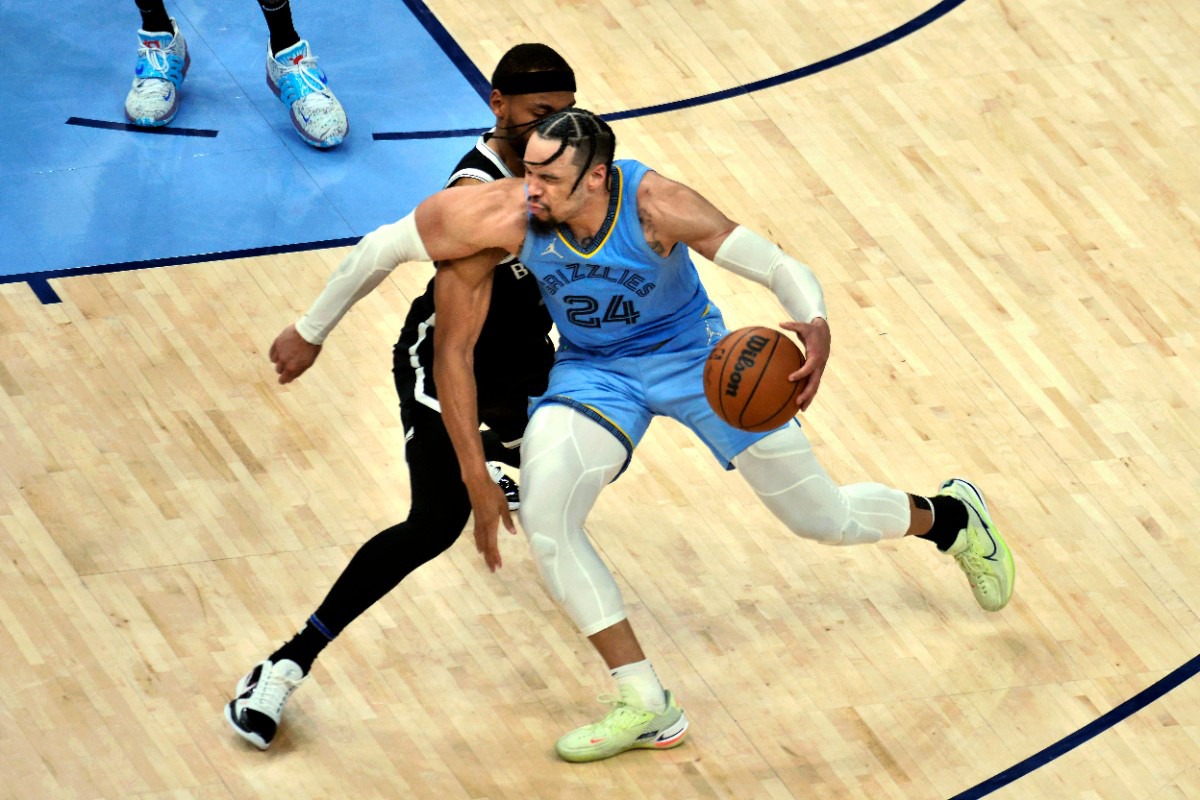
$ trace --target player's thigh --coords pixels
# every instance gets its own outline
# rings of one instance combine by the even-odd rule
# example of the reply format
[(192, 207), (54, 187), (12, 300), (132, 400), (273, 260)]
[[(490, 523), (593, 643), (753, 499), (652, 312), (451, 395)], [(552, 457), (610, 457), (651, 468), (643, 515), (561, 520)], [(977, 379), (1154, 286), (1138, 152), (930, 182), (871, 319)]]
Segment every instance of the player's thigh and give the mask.
[(546, 403), (538, 408), (531, 418), (522, 447), (522, 480), (525, 491), (520, 510), (522, 522), (527, 535), (557, 531), (565, 535), (577, 530), (581, 533), (583, 522), (600, 492), (623, 471), (629, 460), (629, 452), (624, 441), (596, 419), (562, 403)]
[[(541, 407), (549, 405), (565, 405), (595, 422), (621, 441), (630, 455), (644, 435), (653, 416), (648, 406), (641, 381), (617, 368), (613, 361), (578, 357), (560, 359), (551, 372), (546, 394), (532, 400), (532, 410), (534, 417)], [(526, 428), (527, 443), (531, 428)]]

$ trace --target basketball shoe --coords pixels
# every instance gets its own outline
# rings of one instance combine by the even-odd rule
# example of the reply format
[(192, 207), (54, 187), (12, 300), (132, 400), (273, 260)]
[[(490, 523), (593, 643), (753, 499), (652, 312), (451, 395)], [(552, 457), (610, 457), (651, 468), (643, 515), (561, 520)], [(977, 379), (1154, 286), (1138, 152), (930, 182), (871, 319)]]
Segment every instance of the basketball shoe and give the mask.
[(956, 498), (967, 507), (967, 525), (946, 552), (956, 560), (968, 579), (977, 602), (987, 611), (1000, 611), (1012, 597), (1015, 579), (1015, 566), (1010, 550), (992, 521), (982, 492), (970, 482), (962, 478), (952, 478), (943, 483), (938, 493)]
[(286, 702), (292, 693), (306, 678), (299, 665), (288, 659), (283, 659), (276, 663), (264, 659), (240, 680), (235, 691), (235, 698), (225, 706), (225, 717), (236, 733), (261, 750), (266, 750), (274, 737)]
[(191, 64), (186, 43), (173, 18), (171, 33), (138, 31), (139, 43), (134, 81), (125, 101), (125, 115), (130, 122), (138, 126), (155, 127), (167, 125), (176, 115), (179, 105), (179, 89)]
[(508, 510), (513, 511), (518, 510), (520, 506), (520, 501), (519, 488), (518, 484), (504, 473), (500, 464), (496, 462), (486, 462), (492, 479), (501, 489), (504, 493), (508, 502)]
[(666, 692), (667, 708), (660, 714), (641, 708), (636, 688), (627, 686), (622, 688), (620, 696), (602, 695), (598, 698), (614, 707), (601, 721), (581, 727), (561, 737), (556, 744), (556, 752), (564, 760), (571, 762), (589, 762), (608, 758), (632, 749), (668, 749), (682, 744), (689, 726), (688, 720), (670, 692)]
[(304, 141), (317, 148), (331, 148), (341, 143), (348, 132), (348, 121), (343, 107), (329, 88), (326, 75), (316, 63), (316, 57), (311, 55), (308, 41), (302, 40), (277, 54), (272, 54), (268, 45), (267, 67), (267, 83), (272, 90), (290, 110), (293, 125)]

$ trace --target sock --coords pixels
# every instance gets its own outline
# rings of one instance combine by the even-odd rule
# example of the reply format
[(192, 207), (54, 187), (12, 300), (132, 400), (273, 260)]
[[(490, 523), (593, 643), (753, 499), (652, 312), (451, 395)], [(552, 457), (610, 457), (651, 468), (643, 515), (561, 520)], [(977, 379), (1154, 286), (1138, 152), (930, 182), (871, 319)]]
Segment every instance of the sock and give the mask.
[(300, 38), (294, 28), (290, 7), (289, 0), (259, 0), (260, 7), (268, 26), (270, 38), (270, 46), (272, 54), (276, 54), (299, 42)]
[(967, 526), (968, 520), (967, 508), (959, 499), (946, 495), (937, 495), (931, 498), (910, 494), (916, 507), (931, 511), (933, 518), (932, 526), (927, 533), (918, 535), (919, 537), (934, 542), (940, 551), (945, 552), (952, 546), (961, 530)]
[(162, 32), (173, 33), (173, 28), (169, 16), (166, 11), (163, 0), (135, 0), (142, 18), (141, 29), (148, 32)]
[(611, 671), (612, 676), (617, 682), (619, 689), (629, 685), (634, 688), (641, 699), (644, 709), (657, 713), (662, 713), (666, 708), (666, 701), (665, 692), (650, 661), (646, 660), (620, 666)]
[(272, 662), (277, 662), (283, 659), (288, 659), (298, 664), (307, 676), (317, 656), (332, 640), (327, 631), (314, 614), (309, 619), (307, 624), (290, 640), (272, 654), (269, 658)]

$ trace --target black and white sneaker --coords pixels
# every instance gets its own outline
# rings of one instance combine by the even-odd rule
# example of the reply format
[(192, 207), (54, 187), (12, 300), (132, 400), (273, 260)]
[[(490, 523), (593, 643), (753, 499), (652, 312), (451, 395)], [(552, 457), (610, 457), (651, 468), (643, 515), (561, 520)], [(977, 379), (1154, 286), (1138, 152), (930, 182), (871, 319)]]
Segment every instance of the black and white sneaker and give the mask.
[(235, 692), (236, 696), (225, 706), (225, 717), (235, 732), (261, 750), (266, 750), (274, 737), (286, 702), (292, 693), (305, 680), (304, 672), (298, 664), (288, 659), (283, 659), (276, 663), (266, 660), (259, 663), (239, 681)]
[(500, 464), (496, 462), (488, 462), (488, 467), (493, 481), (499, 486), (506, 496), (508, 503), (508, 507), (510, 511), (519, 510), (520, 504), (519, 485), (512, 479), (505, 475)]

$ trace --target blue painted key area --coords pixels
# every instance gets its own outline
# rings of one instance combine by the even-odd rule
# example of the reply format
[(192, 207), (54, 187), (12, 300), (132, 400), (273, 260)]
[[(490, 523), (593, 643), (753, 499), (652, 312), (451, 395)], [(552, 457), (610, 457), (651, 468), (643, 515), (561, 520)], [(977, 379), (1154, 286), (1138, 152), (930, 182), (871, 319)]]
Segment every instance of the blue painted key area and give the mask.
[(288, 111), (266, 85), (267, 28), (257, 4), (243, 0), (167, 2), (191, 53), (191, 68), (182, 87), (181, 109), (171, 125), (151, 135), (127, 127), (122, 106), (133, 77), (140, 18), (133, 0), (102, 4), (65, 0), (55, 10), (79, 25), (52, 29), (21, 0), (0, 0), (0, 64), (6, 113), (0, 119), (0, 277), (158, 259), (168, 259), (356, 237), (397, 218), (438, 188), (472, 137), (375, 142), (372, 131), (474, 129), (488, 126), (493, 117), (467, 76), (474, 67), (456, 65), (409, 6), (399, 3), (371, 4), (372, 25), (363, 27), (361, 3), (295, 3), (293, 12), (297, 33), (308, 39), (351, 121), (347, 142), (328, 152), (304, 144), (292, 128)]

